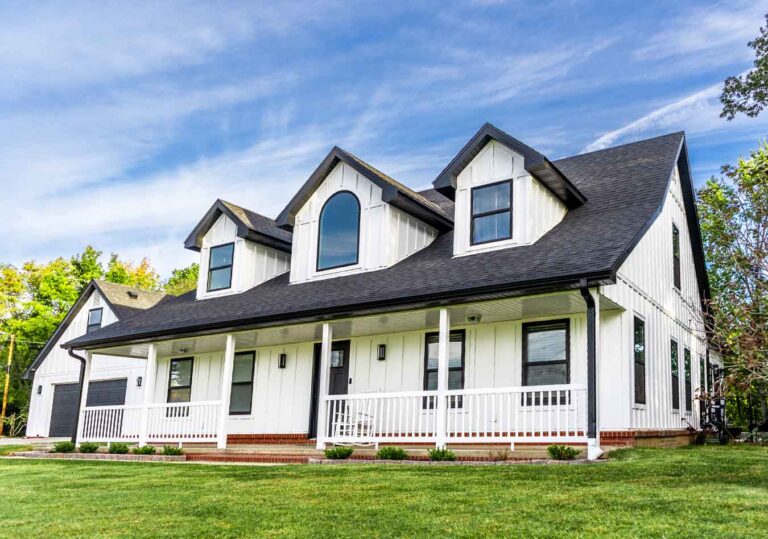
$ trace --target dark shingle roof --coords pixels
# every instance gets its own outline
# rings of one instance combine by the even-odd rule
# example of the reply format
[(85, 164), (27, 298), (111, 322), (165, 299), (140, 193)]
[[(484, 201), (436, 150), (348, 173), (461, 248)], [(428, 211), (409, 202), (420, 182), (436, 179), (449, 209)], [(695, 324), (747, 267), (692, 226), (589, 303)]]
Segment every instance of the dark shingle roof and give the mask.
[[(585, 277), (591, 284), (612, 282), (619, 267), (661, 210), (672, 172), (684, 141), (683, 133), (676, 133), (626, 145), (558, 160), (553, 163), (583, 192), (587, 202), (567, 213), (562, 221), (534, 244), (453, 258), (453, 232), (442, 233), (427, 247), (389, 268), (317, 281), (290, 285), (287, 273), (240, 294), (197, 301), (193, 292), (146, 311), (142, 316), (119, 322), (76, 340), (74, 344), (102, 344), (203, 330), (274, 324), (310, 318), (315, 315), (350, 314), (368, 309), (382, 309), (445, 300), (538, 290), (542, 287), (574, 287)], [(449, 211), (450, 201), (441, 200), (439, 194), (428, 190), (421, 194)]]

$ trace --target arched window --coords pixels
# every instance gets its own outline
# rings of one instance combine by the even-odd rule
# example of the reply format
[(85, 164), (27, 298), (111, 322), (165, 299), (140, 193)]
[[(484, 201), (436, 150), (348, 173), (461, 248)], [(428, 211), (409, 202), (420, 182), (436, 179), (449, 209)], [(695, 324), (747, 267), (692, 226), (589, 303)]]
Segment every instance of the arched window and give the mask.
[(330, 197), (321, 210), (319, 224), (318, 248), (317, 271), (325, 270), (354, 264), (358, 262), (360, 216), (360, 205), (356, 196), (349, 191), (341, 191)]

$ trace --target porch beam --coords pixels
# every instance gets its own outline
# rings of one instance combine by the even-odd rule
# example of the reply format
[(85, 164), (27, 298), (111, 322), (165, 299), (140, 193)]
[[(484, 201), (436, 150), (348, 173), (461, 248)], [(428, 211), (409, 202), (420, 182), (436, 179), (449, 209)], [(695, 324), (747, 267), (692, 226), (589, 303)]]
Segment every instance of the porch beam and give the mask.
[(449, 357), (450, 341), (450, 314), (447, 308), (441, 308), (439, 312), (438, 362), (437, 394), (436, 413), (436, 447), (445, 449), (447, 437), (447, 417), (448, 407), (447, 402), (448, 380)]
[(82, 440), (84, 425), (83, 415), (87, 402), (87, 398), (89, 386), (90, 373), (92, 364), (92, 352), (85, 352), (82, 380), (82, 385), (80, 393), (80, 398), (77, 421), (76, 444), (78, 448)]
[(227, 444), (227, 425), (229, 417), (229, 413), (234, 362), (236, 340), (234, 334), (230, 333), (226, 335), (226, 340), (224, 356), (224, 362), (221, 381), (220, 402), (221, 400), (217, 439), (217, 448), (222, 449), (226, 448)]
[(145, 446), (148, 440), (149, 420), (149, 406), (151, 403), (155, 392), (157, 365), (157, 345), (151, 342), (148, 347), (147, 361), (145, 367), (142, 405), (140, 422), (139, 441), (139, 447)]
[(322, 326), (322, 334), (318, 388), (318, 395), (316, 439), (316, 449), (325, 449), (328, 431), (327, 414), (328, 416), (326, 397), (328, 396), (329, 384), (330, 354), (331, 355), (333, 332), (331, 324), (325, 321)]

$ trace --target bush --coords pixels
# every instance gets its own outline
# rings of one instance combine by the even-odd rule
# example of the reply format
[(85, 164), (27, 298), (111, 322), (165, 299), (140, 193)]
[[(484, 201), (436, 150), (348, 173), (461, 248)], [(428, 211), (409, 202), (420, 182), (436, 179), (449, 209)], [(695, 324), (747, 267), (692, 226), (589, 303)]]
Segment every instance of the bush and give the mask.
[(327, 459), (332, 459), (336, 460), (341, 459), (346, 459), (350, 457), (354, 451), (353, 448), (344, 446), (338, 446), (325, 449), (324, 454)]
[(74, 451), (76, 446), (73, 442), (69, 441), (62, 441), (54, 444), (52, 451), (54, 453), (70, 453)]
[(184, 453), (182, 448), (173, 446), (165, 445), (162, 449), (162, 455), (171, 456), (178, 456)]
[(89, 442), (83, 442), (85, 443), (81, 443), (79, 449), (80, 453), (93, 453), (97, 452), (99, 446), (97, 443)]
[(547, 447), (547, 451), (551, 458), (555, 460), (572, 460), (578, 456), (581, 452), (581, 451), (571, 447), (562, 445), (551, 445)]
[(132, 451), (133, 454), (140, 455), (153, 455), (156, 453), (156, 449), (154, 446), (146, 445), (142, 447), (135, 447)]
[(408, 456), (407, 452), (403, 449), (398, 447), (383, 447), (378, 450), (377, 454), (377, 458), (381, 460), (405, 460)]
[(128, 454), (128, 448), (127, 444), (123, 443), (111, 443), (108, 450), (110, 454)]
[(512, 458), (512, 453), (510, 449), (505, 448), (501, 449), (493, 449), (489, 450), (488, 455), (490, 460), (496, 462), (506, 462)]
[(428, 454), (429, 460), (434, 461), (455, 461), (456, 457), (454, 453), (450, 450), (446, 449), (429, 449)]

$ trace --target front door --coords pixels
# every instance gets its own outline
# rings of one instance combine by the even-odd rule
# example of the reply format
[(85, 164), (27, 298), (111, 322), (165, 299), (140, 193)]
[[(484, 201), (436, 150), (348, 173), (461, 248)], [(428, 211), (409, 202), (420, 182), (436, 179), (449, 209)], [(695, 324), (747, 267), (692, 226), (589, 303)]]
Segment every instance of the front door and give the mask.
[[(336, 341), (332, 343), (329, 374), (329, 382), (328, 395), (344, 395), (348, 393), (349, 377), (349, 363), (350, 343), (349, 339), (344, 341)], [(319, 371), (321, 351), (321, 343), (316, 343), (314, 350), (314, 358), (312, 388), (312, 396), (310, 409), (309, 430), (309, 438), (315, 438), (317, 431), (317, 415), (319, 403)]]

